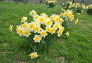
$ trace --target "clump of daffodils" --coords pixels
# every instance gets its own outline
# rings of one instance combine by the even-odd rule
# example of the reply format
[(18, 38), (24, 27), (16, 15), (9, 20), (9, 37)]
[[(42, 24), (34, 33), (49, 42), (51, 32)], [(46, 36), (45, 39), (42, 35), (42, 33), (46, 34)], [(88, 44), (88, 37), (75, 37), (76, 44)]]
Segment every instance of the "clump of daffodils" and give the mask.
[[(58, 36), (61, 36), (64, 30), (64, 26), (63, 28), (62, 23), (64, 22), (63, 18), (62, 18), (58, 15), (54, 14), (49, 17), (48, 15), (44, 13), (40, 14), (41, 15), (36, 14), (36, 10), (35, 12), (33, 11), (31, 11), (30, 14), (33, 18), (33, 21), (29, 22), (29, 23), (25, 20), (27, 20), (27, 17), (22, 17), (21, 20), (21, 25), (18, 25), (16, 28), (17, 34), (19, 34), (21, 36), (30, 37), (33, 32), (35, 34), (33, 39), (35, 43), (36, 42), (39, 42), (37, 43), (42, 42), (40, 41), (48, 35), (48, 34), (52, 34), (57, 33)], [(72, 16), (69, 14), (70, 15), (66, 14), (63, 14), (64, 18), (66, 16), (70, 16), (68, 17), (72, 20), (74, 16)]]
[(66, 19), (65, 21), (72, 21), (76, 18), (75, 17), (72, 11), (71, 10), (67, 10), (63, 12), (63, 14), (62, 12), (60, 16)]
[(56, 1), (57, 0), (46, 0), (48, 4), (49, 3), (54, 3), (55, 5)]
[(87, 6), (87, 8), (92, 9), (92, 4), (91, 4)]
[(87, 6), (87, 14), (92, 15), (92, 4), (91, 4)]
[(46, 0), (46, 4), (50, 6), (48, 7), (54, 7), (57, 1), (58, 0)]
[(86, 9), (86, 5), (79, 3), (74, 3), (70, 1), (69, 1), (63, 4), (63, 6), (64, 9), (70, 9), (77, 13), (79, 13), (84, 12), (82, 11)]
[[(50, 40), (51, 42), (53, 38), (57, 36), (58, 37), (62, 36), (64, 33), (68, 36), (70, 35), (68, 31), (67, 30), (68, 27), (67, 24), (73, 22), (76, 24), (78, 23), (78, 19), (76, 20), (72, 11), (70, 10), (63, 11), (61, 14), (57, 15), (58, 14), (53, 14), (50, 16), (49, 16), (45, 13), (38, 14), (35, 10), (32, 10), (30, 13), (30, 17), (31, 15), (32, 19), (29, 23), (28, 20), (27, 22), (28, 18), (24, 16), (21, 18), (21, 24), (16, 26), (16, 31), (19, 36), (30, 37), (32, 37), (29, 39), (32, 39), (31, 44), (33, 44), (32, 49), (34, 46), (34, 49), (32, 50), (38, 51), (38, 49), (35, 49), (41, 47), (42, 48), (44, 48), (40, 46), (42, 45), (38, 46), (37, 47), (37, 43), (38, 45), (42, 43), (42, 42), (49, 43)], [(39, 55), (38, 56), (37, 52), (35, 52), (28, 55), (31, 56), (32, 59), (37, 58)], [(11, 30), (9, 31), (12, 31), (12, 27), (14, 26), (10, 25), (9, 29)], [(52, 38), (47, 38), (50, 37), (53, 36)], [(48, 40), (48, 42), (44, 42), (47, 41)], [(48, 43), (47, 46), (48, 48)]]

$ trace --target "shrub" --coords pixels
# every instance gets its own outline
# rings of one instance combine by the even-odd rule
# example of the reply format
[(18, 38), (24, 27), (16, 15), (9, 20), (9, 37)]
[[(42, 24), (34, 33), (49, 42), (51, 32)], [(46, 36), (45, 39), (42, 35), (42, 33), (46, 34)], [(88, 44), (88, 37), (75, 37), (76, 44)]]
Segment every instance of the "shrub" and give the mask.
[(72, 3), (71, 1), (67, 1), (69, 2), (63, 3), (63, 7), (66, 11), (68, 9), (74, 11), (76, 13), (82, 13), (82, 11), (86, 9), (86, 6), (84, 4), (76, 3)]
[(90, 5), (88, 5), (87, 8), (87, 14), (92, 15), (92, 4)]
[(55, 6), (56, 2), (56, 0), (46, 0), (46, 4), (51, 8), (53, 8)]

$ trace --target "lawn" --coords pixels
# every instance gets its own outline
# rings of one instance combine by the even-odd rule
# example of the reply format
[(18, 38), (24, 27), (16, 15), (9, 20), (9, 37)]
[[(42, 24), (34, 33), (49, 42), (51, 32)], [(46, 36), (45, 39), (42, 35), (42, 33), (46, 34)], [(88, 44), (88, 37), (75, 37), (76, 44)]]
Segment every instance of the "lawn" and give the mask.
[(58, 5), (54, 7), (56, 8), (49, 8), (44, 4), (37, 4), (25, 3), (9, 2), (0, 2), (0, 63), (92, 63), (92, 16), (88, 15), (82, 15), (78, 16), (78, 17), (80, 21), (77, 25), (73, 25), (72, 28), (71, 33), (70, 31), (70, 36), (66, 38), (67, 39), (61, 37), (52, 45), (51, 46), (50, 51), (46, 54), (42, 54), (37, 62), (33, 62), (28, 55), (28, 51), (29, 52), (27, 47), (29, 44), (29, 42), (25, 39), (16, 34), (16, 32), (10, 32), (8, 28), (11, 23), (13, 25), (20, 24), (20, 18), (23, 16), (28, 16), (29, 18), (29, 13), (31, 10), (35, 10), (40, 13), (44, 13), (42, 12), (49, 14), (47, 15), (56, 14), (60, 14), (61, 10), (61, 7), (63, 6)]

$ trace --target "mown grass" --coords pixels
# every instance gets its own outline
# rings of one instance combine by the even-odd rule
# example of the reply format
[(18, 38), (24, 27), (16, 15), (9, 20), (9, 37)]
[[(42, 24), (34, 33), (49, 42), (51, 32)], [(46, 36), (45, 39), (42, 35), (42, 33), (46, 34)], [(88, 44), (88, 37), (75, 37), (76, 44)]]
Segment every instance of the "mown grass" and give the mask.
[[(9, 25), (11, 24), (13, 25), (20, 24), (20, 18), (23, 16), (28, 16), (29, 18), (29, 11), (34, 10), (35, 10), (39, 13), (44, 13), (42, 12), (49, 14), (47, 15), (56, 14), (60, 14), (61, 10), (61, 6), (59, 5), (58, 5), (54, 8), (48, 8), (46, 5), (42, 4), (38, 4), (24, 3), (8, 2), (0, 2), (0, 63), (33, 63), (33, 62), (30, 58), (29, 56), (28, 58), (28, 52), (26, 47), (28, 46), (29, 42), (25, 39), (22, 37), (18, 37), (20, 36), (15, 33), (17, 32), (10, 32), (8, 29)], [(80, 23), (78, 25), (74, 25), (73, 24), (72, 29), (70, 33), (70, 36), (65, 39), (63, 38), (62, 37), (57, 40), (50, 49), (49, 53), (40, 55), (40, 57), (38, 61), (34, 63), (92, 63), (92, 16), (85, 15), (81, 15), (77, 17), (80, 19)]]

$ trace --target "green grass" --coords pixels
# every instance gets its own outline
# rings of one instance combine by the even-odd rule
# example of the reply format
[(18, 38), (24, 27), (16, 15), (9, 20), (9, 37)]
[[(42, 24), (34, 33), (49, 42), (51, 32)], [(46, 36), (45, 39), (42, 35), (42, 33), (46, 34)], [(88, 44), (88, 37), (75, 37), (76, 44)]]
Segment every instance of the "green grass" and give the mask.
[[(26, 49), (27, 46), (29, 42), (25, 39), (23, 37), (19, 37), (16, 33), (17, 32), (9, 32), (8, 28), (11, 23), (13, 25), (20, 24), (20, 18), (23, 16), (29, 16), (29, 12), (32, 10), (36, 10), (39, 13), (44, 13), (42, 12), (49, 14), (47, 15), (55, 14), (59, 14), (61, 11), (61, 6), (58, 6), (58, 5), (54, 8), (49, 8), (45, 5), (43, 4), (39, 4), (23, 3), (6, 2), (0, 2), (0, 63), (32, 63), (34, 62), (29, 58), (31, 57), (28, 57), (28, 53)], [(57, 40), (58, 41), (54, 43), (49, 52), (50, 53), (40, 55), (39, 61), (33, 63), (35, 63), (92, 63), (92, 16), (85, 15), (81, 15), (77, 17), (80, 19), (80, 23), (78, 25), (74, 25), (73, 24), (72, 29), (70, 33), (70, 36), (66, 39), (62, 39), (62, 37)]]

